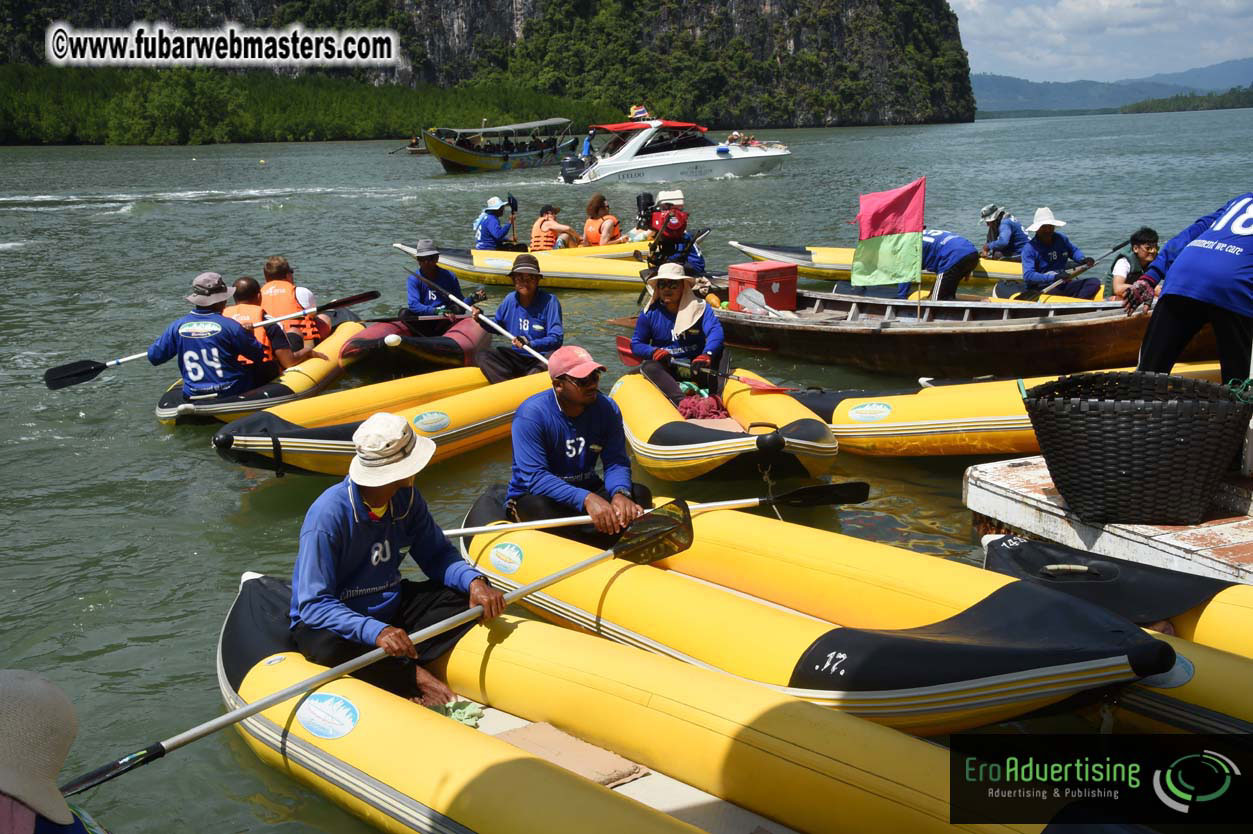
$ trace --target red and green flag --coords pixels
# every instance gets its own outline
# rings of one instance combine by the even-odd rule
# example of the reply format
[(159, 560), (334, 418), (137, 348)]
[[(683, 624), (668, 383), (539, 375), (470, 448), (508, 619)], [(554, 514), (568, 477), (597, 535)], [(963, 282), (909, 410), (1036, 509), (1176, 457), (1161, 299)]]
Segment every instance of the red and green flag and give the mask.
[(855, 250), (851, 273), (851, 283), (856, 286), (893, 284), (918, 281), (921, 270), (921, 251), (925, 194), (925, 176), (898, 189), (861, 195), (859, 203), (859, 242)]

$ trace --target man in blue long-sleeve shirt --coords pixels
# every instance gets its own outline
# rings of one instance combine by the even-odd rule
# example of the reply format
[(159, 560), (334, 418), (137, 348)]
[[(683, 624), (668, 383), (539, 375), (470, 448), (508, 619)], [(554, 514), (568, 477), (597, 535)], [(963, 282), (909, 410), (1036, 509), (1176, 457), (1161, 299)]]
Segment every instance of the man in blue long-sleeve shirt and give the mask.
[[(651, 495), (646, 488), (632, 482), (622, 418), (616, 404), (598, 391), (598, 381), (605, 369), (582, 347), (566, 346), (556, 350), (548, 360), (554, 390), (533, 394), (518, 407), (512, 426), (513, 467), (506, 495), (506, 514), (516, 522), (587, 513), (595, 529), (561, 528), (562, 533), (602, 547), (610, 546), (621, 531), (644, 511), (640, 504), (651, 505)], [(595, 469), (598, 459), (603, 463), (604, 477), (598, 476)]]
[(1023, 280), (1028, 290), (1040, 291), (1048, 287), (1051, 295), (1063, 295), (1087, 299), (1094, 298), (1101, 286), (1100, 280), (1093, 278), (1071, 280), (1067, 268), (1071, 261), (1089, 267), (1093, 266), (1094, 260), (1085, 256), (1064, 234), (1057, 232), (1056, 228), (1066, 225), (1064, 221), (1056, 218), (1047, 206), (1036, 210), (1033, 222), (1026, 230), (1034, 235), (1021, 252)]
[[(937, 285), (934, 289), (935, 300), (955, 300), (957, 284), (971, 274), (979, 262), (979, 253), (972, 243), (964, 237), (948, 231), (929, 229), (922, 232), (922, 255), (921, 266), (923, 270), (935, 273)], [(897, 298), (907, 299), (912, 282), (902, 282), (898, 287)]]
[(1124, 305), (1130, 313), (1144, 305), (1151, 305), (1156, 284), (1169, 277), (1155, 306), (1141, 348), (1138, 371), (1169, 372), (1192, 338), (1207, 323), (1212, 326), (1217, 343), (1223, 381), (1250, 377), (1250, 354), (1253, 350), (1253, 190), (1230, 200), (1219, 209), (1200, 218), (1169, 241), (1126, 293)]
[(487, 201), (485, 206), (473, 223), (473, 229), (475, 233), (475, 241), (474, 248), (481, 250), (496, 250), (505, 249), (509, 238), (511, 229), (516, 219), (512, 214), (510, 222), (502, 224), (500, 219), (507, 204), (494, 196)]
[(984, 206), (981, 212), (981, 220), (988, 225), (987, 241), (982, 248), (982, 256), (998, 259), (1018, 259), (1029, 239), (1022, 226), (1006, 208), (993, 203)]
[(407, 311), (416, 316), (438, 315), (442, 308), (448, 312), (457, 313), (461, 310), (447, 310), (445, 300), (420, 279), (419, 275), (443, 289), (450, 294), (472, 305), (486, 298), (486, 292), (479, 290), (469, 296), (463, 296), (459, 281), (453, 273), (438, 266), (439, 252), (431, 239), (418, 240), (415, 250), (415, 256), (418, 262), (418, 269), (409, 275), (407, 282)]
[[(325, 490), (305, 514), (293, 576), (290, 621), (294, 641), (306, 659), (333, 667), (378, 646), (390, 656), (353, 674), (382, 688), (432, 706), (446, 703), (455, 697), (447, 685), (424, 667), (448, 652), (471, 623), (414, 645), (407, 635), (480, 604), (486, 620), (501, 614), (504, 596), (478, 571), (462, 559), (439, 529), (413, 484), (415, 476), (431, 458), (436, 446), (428, 438), (417, 436), (405, 418), (381, 411), (364, 421), (352, 436), (356, 450), (347, 479)], [(424, 583), (403, 579), (398, 569), (406, 550), (428, 578)]]
[(194, 305), (193, 311), (170, 324), (146, 352), (151, 365), (159, 365), (177, 357), (183, 383), (182, 390), (184, 397), (203, 396), (230, 396), (243, 393), (255, 385), (252, 369), (237, 358), (243, 356), (258, 366), (265, 361), (265, 347), (237, 321), (222, 315), (231, 294), (220, 274), (212, 272), (198, 274), (192, 283), (192, 293), (186, 299)]
[(525, 345), (545, 357), (562, 346), (564, 337), (561, 306), (556, 297), (537, 288), (542, 276), (536, 256), (523, 252), (514, 259), (510, 275), (515, 289), (505, 297), (493, 315), (493, 320), (513, 336), (511, 345), (480, 352), (476, 363), (491, 384), (543, 371), (546, 366), (525, 349)]

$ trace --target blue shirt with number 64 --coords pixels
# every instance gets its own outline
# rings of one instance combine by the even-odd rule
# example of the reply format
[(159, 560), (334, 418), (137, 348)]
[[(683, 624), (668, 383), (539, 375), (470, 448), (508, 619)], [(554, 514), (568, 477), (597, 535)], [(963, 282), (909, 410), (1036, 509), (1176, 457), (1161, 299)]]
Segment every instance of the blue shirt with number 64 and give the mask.
[(265, 360), (265, 348), (240, 323), (207, 308), (195, 310), (172, 323), (148, 349), (147, 356), (151, 364), (158, 365), (177, 357), (183, 384), (183, 394), (187, 397), (205, 395), (229, 396), (242, 393), (253, 386), (253, 376), (248, 366), (238, 360), (241, 355), (258, 364)]

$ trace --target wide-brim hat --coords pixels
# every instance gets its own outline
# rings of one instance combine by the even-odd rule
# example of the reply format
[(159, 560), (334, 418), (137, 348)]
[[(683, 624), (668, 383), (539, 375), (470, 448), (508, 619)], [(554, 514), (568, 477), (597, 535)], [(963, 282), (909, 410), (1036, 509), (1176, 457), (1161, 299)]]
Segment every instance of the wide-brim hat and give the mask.
[(485, 208), (489, 211), (493, 211), (501, 209), (505, 207), (506, 203), (496, 196), (492, 196), (486, 201)]
[(1046, 207), (1041, 207), (1036, 210), (1034, 215), (1032, 224), (1025, 230), (1032, 233), (1038, 231), (1043, 225), (1050, 225), (1056, 227), (1062, 227), (1066, 225), (1065, 221), (1060, 220), (1054, 216), (1050, 208)]
[(419, 258), (437, 256), (440, 254), (432, 239), (419, 239), (416, 244), (415, 249), (414, 256)]
[(192, 293), (186, 297), (187, 301), (198, 307), (207, 307), (229, 300), (233, 294), (233, 290), (227, 287), (223, 278), (218, 272), (205, 272), (196, 276), (192, 283)]
[(980, 219), (984, 222), (990, 222), (1005, 210), (995, 203), (989, 203), (981, 209)]
[(694, 278), (687, 275), (682, 265), (674, 262), (669, 262), (661, 265), (654, 274), (651, 275), (645, 280), (649, 287), (655, 291), (658, 280), (680, 280), (688, 282), (690, 284), (694, 284)]
[(74, 818), (57, 784), (57, 777), (77, 733), (77, 720), (72, 703), (61, 689), (37, 673), (15, 669), (0, 670), (0, 792), (17, 799), (40, 815), (60, 825), (70, 825)]
[(511, 267), (510, 276), (516, 273), (523, 274), (529, 274), (543, 277), (538, 260), (534, 255), (527, 253), (523, 253), (516, 256)]
[(404, 417), (380, 411), (361, 423), (352, 437), (356, 452), (350, 464), (349, 475), (352, 481), (360, 486), (371, 487), (383, 486), (414, 475), (425, 467), (436, 450), (436, 444), (429, 438), (417, 435)]

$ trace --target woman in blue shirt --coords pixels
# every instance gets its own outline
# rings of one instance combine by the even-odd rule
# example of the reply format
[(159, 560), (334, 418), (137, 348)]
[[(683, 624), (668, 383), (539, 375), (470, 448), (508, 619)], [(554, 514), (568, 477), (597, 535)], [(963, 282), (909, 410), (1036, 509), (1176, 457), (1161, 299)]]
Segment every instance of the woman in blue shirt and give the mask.
[(556, 297), (537, 288), (542, 276), (536, 256), (524, 253), (515, 257), (510, 274), (515, 289), (505, 297), (495, 312), (493, 319), (514, 337), (511, 345), (493, 348), (479, 354), (477, 364), (491, 384), (544, 371), (545, 365), (523, 348), (527, 346), (546, 357), (561, 346), (564, 338), (561, 306)]
[[(632, 352), (643, 361), (641, 372), (651, 381), (676, 405), (684, 397), (678, 381), (694, 376), (703, 387), (716, 389), (717, 378), (709, 373), (721, 356), (724, 340), (722, 327), (709, 305), (693, 293), (694, 280), (686, 275), (681, 264), (665, 263), (647, 280), (655, 298), (638, 317), (632, 339)], [(673, 364), (676, 359), (690, 363), (691, 370)]]

